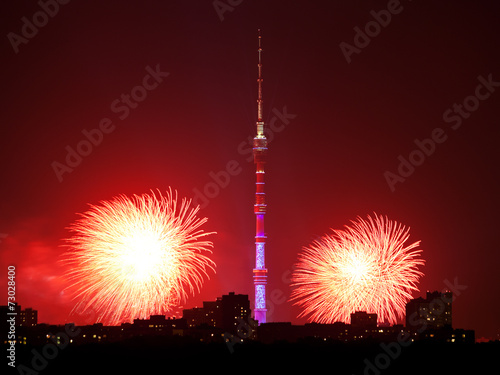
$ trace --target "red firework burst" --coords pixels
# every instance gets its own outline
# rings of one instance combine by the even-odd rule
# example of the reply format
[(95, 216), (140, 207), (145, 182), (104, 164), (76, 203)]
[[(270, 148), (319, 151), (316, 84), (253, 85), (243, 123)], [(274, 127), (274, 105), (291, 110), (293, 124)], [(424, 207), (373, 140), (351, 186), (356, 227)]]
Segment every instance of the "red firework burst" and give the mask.
[(420, 241), (404, 246), (409, 237), (409, 228), (376, 214), (373, 220), (369, 215), (367, 221), (358, 217), (358, 221), (352, 221), (352, 227), (346, 226), (346, 230), (334, 230), (332, 234), (324, 236), (302, 250), (292, 276), (292, 300), (304, 309), (299, 316), (308, 316), (309, 321), (324, 323), (331, 323), (338, 321), (349, 323), (351, 313), (358, 311), (366, 311), (370, 313), (377, 313), (379, 322), (397, 323), (397, 319), (404, 316), (406, 302), (412, 297), (410, 292), (419, 290), (416, 285), (423, 274), (417, 268), (425, 263), (420, 257), (421, 250), (414, 250), (419, 246)]
[(74, 310), (82, 314), (92, 312), (98, 322), (112, 325), (131, 321), (135, 318), (146, 318), (153, 314), (160, 314), (164, 315), (180, 304), (187, 297), (188, 291), (192, 294), (200, 290), (204, 276), (208, 277), (207, 270), (214, 270), (215, 264), (202, 253), (211, 252), (212, 242), (200, 239), (214, 233), (207, 233), (198, 228), (208, 220), (196, 217), (199, 207), (190, 208), (191, 202), (183, 198), (180, 208), (177, 203), (177, 192), (174, 196), (169, 190), (165, 197), (161, 192), (129, 197), (122, 195), (96, 205), (90, 205), (90, 209), (68, 228), (74, 233), (72, 237), (66, 240), (69, 249), (64, 255), (64, 262), (70, 266), (67, 276), (71, 283), (71, 288), (79, 300)]

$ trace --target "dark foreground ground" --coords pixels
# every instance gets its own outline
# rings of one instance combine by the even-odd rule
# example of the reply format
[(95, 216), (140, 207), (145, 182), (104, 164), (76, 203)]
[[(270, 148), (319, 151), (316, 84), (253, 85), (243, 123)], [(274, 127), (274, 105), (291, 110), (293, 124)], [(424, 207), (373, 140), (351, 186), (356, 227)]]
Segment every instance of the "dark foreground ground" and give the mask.
[[(333, 374), (487, 374), (498, 373), (500, 354), (500, 342), (494, 342), (478, 344), (454, 344), (415, 342), (406, 347), (397, 346), (395, 343), (382, 345), (378, 343), (351, 343), (323, 342), (307, 339), (296, 343), (278, 342), (271, 344), (252, 342), (230, 346), (223, 343), (202, 343), (184, 338), (140, 337), (132, 340), (110, 344), (91, 344), (67, 347), (55, 350), (55, 346), (49, 347), (20, 347), (16, 349), (16, 366), (24, 365), (15, 369), (7, 366), (8, 359), (3, 355), (2, 372), (7, 367), (8, 373), (21, 374), (153, 374), (187, 373), (214, 371), (232, 374), (259, 371), (266, 373), (276, 372), (280, 374), (304, 372), (308, 374), (314, 372)], [(4, 344), (4, 353), (8, 352)]]

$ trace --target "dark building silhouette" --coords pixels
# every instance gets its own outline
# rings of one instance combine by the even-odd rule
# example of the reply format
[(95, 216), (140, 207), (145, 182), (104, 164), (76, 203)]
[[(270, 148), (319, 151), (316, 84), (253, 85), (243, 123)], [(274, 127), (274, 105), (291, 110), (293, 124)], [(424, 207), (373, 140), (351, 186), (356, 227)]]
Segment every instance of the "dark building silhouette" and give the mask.
[(208, 318), (205, 307), (196, 307), (194, 308), (188, 309), (184, 309), (183, 312), (183, 317), (186, 321), (187, 327), (190, 328), (194, 328), (205, 324), (208, 325)]
[[(38, 323), (38, 311), (31, 308), (27, 308), (23, 310), (19, 304), (15, 303), (10, 307), (14, 306), (12, 310), (8, 305), (0, 306), (0, 315), (2, 319), (1, 327), (4, 328), (8, 326), (7, 319), (14, 317), (16, 327), (35, 327)], [(5, 330), (1, 331), (5, 333)]]
[(257, 333), (257, 339), (261, 342), (268, 344), (277, 341), (281, 341), (294, 342), (302, 336), (300, 331), (300, 327), (292, 324), (291, 322), (269, 322), (267, 323), (262, 323), (256, 327)]
[(217, 298), (217, 301), (203, 301), (203, 308), (205, 312), (206, 319), (206, 323), (211, 327), (222, 327), (223, 323), (222, 324), (223, 316), (222, 318), (223, 312), (222, 314), (223, 307), (221, 298)]
[(186, 328), (186, 323), (185, 319), (180, 319), (168, 318), (163, 315), (151, 315), (149, 319), (134, 319), (133, 328), (144, 333), (149, 334), (155, 333), (172, 334), (181, 333), (182, 329)]
[(183, 317), (186, 321), (189, 328), (192, 328), (204, 325), (212, 327), (223, 327), (223, 312), (222, 297), (218, 297), (216, 301), (204, 301), (202, 308), (195, 307), (195, 308), (183, 310)]
[(349, 335), (347, 338), (349, 340), (360, 340), (376, 336), (378, 335), (377, 322), (377, 314), (373, 313), (368, 313), (365, 311), (357, 311), (351, 314), (351, 323), (350, 327), (348, 331)]
[(296, 342), (301, 339), (310, 338), (325, 341), (329, 340), (342, 341), (349, 341), (353, 338), (350, 325), (342, 322), (336, 322), (332, 324), (311, 323), (307, 323), (304, 325), (293, 325), (289, 322), (272, 322), (261, 324), (256, 328), (257, 332), (256, 339), (260, 342), (268, 344), (279, 341)]
[(372, 329), (377, 328), (377, 314), (373, 313), (368, 313), (365, 311), (356, 311), (355, 313), (351, 313), (351, 326), (354, 328), (368, 329)]
[(436, 291), (427, 293), (425, 298), (420, 297), (409, 301), (406, 306), (406, 328), (409, 330), (414, 330), (418, 329), (425, 323), (426, 327), (432, 329), (437, 329), (445, 327), (452, 328), (452, 301), (453, 299), (452, 292), (441, 292)]
[(311, 337), (319, 339), (328, 340), (334, 340), (345, 341), (350, 340), (351, 330), (350, 325), (342, 322), (336, 322), (331, 324), (307, 323), (303, 326), (301, 334), (302, 337)]
[(226, 332), (235, 335), (238, 331), (239, 324), (249, 324), (251, 317), (250, 303), (248, 295), (240, 294), (236, 294), (231, 291), (228, 295), (224, 295), (215, 301), (207, 301), (203, 302), (203, 308), (195, 308), (183, 310), (183, 317), (185, 320), (188, 328), (192, 328), (204, 326), (212, 327), (221, 329)]
[(429, 328), (424, 330), (416, 335), (416, 340), (421, 341), (449, 343), (460, 343), (473, 344), (475, 341), (475, 334), (474, 330), (453, 329), (449, 326), (438, 328)]
[(248, 295), (236, 294), (230, 291), (229, 295), (222, 295), (222, 324), (220, 327), (232, 334), (236, 334), (240, 324), (248, 324), (251, 312), (250, 307), (250, 303)]
[(418, 298), (410, 300), (406, 306), (406, 329), (411, 335), (413, 340), (418, 341), (424, 341), (454, 343), (475, 343), (475, 334), (474, 330), (452, 329), (452, 305), (453, 297), (452, 292), (447, 291), (443, 292), (435, 291), (426, 293), (426, 298)]
[(33, 310), (32, 308), (27, 308), (24, 310), (20, 309), (19, 316), (19, 326), (28, 327), (33, 327), (37, 325), (38, 319), (38, 314), (37, 310)]

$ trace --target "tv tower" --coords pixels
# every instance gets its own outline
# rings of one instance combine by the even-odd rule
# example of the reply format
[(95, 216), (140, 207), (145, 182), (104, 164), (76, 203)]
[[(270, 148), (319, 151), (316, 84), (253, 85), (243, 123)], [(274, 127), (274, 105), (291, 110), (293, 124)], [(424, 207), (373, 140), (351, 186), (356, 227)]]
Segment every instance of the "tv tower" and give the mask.
[(266, 160), (267, 148), (267, 140), (264, 133), (263, 110), (262, 87), (262, 62), (261, 57), (262, 53), (261, 40), (261, 34), (259, 28), (258, 43), (258, 78), (257, 121), (256, 123), (257, 133), (253, 141), (253, 150), (254, 162), (256, 166), (256, 188), (254, 210), (256, 217), (256, 234), (255, 238), (256, 252), (256, 262), (253, 271), (253, 275), (255, 290), (255, 295), (254, 318), (260, 323), (266, 323), (266, 294), (267, 270), (265, 267), (265, 242), (266, 238), (264, 230), (264, 219), (266, 212), (265, 194), (264, 190), (265, 184), (264, 180), (265, 174), (264, 168)]

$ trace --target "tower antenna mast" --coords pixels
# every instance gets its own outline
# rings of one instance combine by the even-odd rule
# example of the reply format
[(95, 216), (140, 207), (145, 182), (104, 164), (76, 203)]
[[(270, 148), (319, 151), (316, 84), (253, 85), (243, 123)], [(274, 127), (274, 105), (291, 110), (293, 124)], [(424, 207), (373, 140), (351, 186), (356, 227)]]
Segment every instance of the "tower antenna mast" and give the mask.
[(257, 121), (262, 123), (263, 119), (263, 114), (262, 116), (263, 111), (262, 88), (262, 47), (261, 42), (262, 44), (262, 38), (260, 28), (258, 31), (258, 81), (257, 79), (258, 85), (258, 101), (257, 99), (258, 107), (258, 112)]
[(254, 213), (256, 216), (256, 234), (255, 238), (256, 252), (256, 258), (255, 267), (253, 270), (253, 277), (255, 289), (255, 296), (254, 317), (260, 324), (267, 322), (266, 294), (267, 274), (267, 270), (265, 267), (265, 242), (266, 238), (264, 228), (264, 219), (267, 209), (264, 190), (265, 184), (265, 173), (264, 168), (266, 160), (267, 150), (267, 140), (264, 132), (263, 111), (262, 86), (262, 36), (259, 28), (258, 37), (258, 80), (257, 118), (256, 127), (257, 133), (253, 141), (253, 149), (254, 163), (256, 167), (256, 188), (254, 208)]

